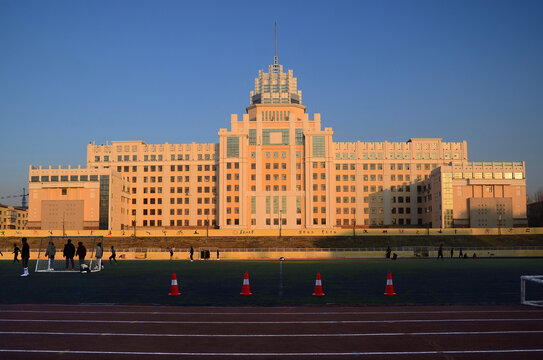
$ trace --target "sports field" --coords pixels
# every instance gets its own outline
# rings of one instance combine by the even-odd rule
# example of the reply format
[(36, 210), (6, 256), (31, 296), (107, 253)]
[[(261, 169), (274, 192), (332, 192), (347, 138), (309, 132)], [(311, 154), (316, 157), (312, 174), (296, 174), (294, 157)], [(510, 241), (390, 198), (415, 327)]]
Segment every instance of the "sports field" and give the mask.
[[(119, 261), (119, 265), (110, 265), (106, 260), (103, 272), (89, 274), (71, 273), (33, 273), (34, 263), (28, 264), (32, 274), (26, 278), (19, 277), (21, 266), (7, 261), (0, 261), (0, 303), (64, 303), (149, 304), (210, 306), (264, 306), (318, 304), (377, 305), (519, 305), (519, 276), (543, 273), (542, 259), (454, 259), (441, 260), (431, 259), (365, 260), (293, 261), (187, 261)], [(244, 297), (239, 295), (245, 270), (249, 273), (252, 296)], [(321, 298), (312, 297), (317, 271), (321, 274), (325, 296)], [(392, 272), (394, 291), (399, 295), (393, 297), (383, 297), (388, 271)], [(181, 296), (169, 297), (172, 272), (177, 274)], [(543, 299), (543, 288), (529, 285), (528, 294)]]

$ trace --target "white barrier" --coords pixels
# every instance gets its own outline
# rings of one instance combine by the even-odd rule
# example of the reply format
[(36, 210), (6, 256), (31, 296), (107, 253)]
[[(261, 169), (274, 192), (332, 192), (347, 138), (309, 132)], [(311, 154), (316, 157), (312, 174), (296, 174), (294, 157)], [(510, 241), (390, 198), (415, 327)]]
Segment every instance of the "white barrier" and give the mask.
[(543, 285), (543, 275), (524, 275), (520, 277), (521, 281), (521, 304), (524, 305), (528, 305), (532, 306), (543, 307), (543, 300), (527, 300), (526, 297), (526, 282), (529, 281), (538, 284)]

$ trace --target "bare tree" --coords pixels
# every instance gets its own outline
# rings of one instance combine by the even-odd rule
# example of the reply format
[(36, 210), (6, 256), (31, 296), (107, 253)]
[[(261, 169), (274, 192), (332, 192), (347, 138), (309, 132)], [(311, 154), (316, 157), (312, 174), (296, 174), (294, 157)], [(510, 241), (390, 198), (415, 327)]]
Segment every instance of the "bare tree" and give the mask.
[(539, 187), (539, 188), (532, 196), (530, 200), (532, 201), (530, 202), (539, 202), (543, 201), (543, 187)]

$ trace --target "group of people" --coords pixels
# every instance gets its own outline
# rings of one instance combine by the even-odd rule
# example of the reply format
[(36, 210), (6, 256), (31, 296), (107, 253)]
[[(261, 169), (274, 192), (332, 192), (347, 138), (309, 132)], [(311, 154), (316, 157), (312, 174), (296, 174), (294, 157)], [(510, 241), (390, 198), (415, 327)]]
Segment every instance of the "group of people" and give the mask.
[[(200, 257), (201, 261), (202, 260), (210, 259), (210, 251), (208, 250), (201, 250)], [(194, 260), (194, 248), (191, 246), (189, 250), (190, 261), (193, 262)], [(173, 247), (169, 248), (170, 256), (170, 260), (172, 260), (174, 254)], [(218, 248), (216, 251), (217, 260), (221, 259), (220, 258), (220, 252)]]
[(396, 253), (393, 253), (391, 257), (391, 255), (392, 251), (390, 247), (388, 245), (386, 252), (385, 257), (388, 259), (392, 258), (392, 260), (397, 260), (398, 256)]
[[(85, 258), (87, 254), (87, 250), (82, 242), (78, 242), (77, 250), (72, 243), (72, 239), (68, 239), (63, 250), (63, 257), (65, 257), (65, 270), (68, 271), (71, 264), (71, 270), (75, 272), (74, 257), (77, 256), (79, 260), (79, 268), (81, 272), (87, 265), (85, 263)], [(21, 252), (21, 257), (23, 269), (23, 274), (20, 276), (28, 276), (28, 263), (30, 256), (30, 249), (27, 238), (23, 236), (22, 241), (22, 251), (15, 243), (13, 252), (14, 256), (13, 262), (19, 262), (18, 255)], [(57, 251), (54, 242), (50, 241), (46, 250), (45, 255), (48, 259), (48, 271), (54, 271), (54, 262)], [(102, 242), (98, 242), (95, 253), (96, 261), (96, 268), (101, 269), (102, 267), (101, 262), (103, 254)], [(110, 264), (113, 260), (117, 264), (115, 246), (111, 246), (111, 255), (109, 258)]]
[[(444, 259), (443, 252), (443, 245), (441, 244), (438, 249), (438, 254), (437, 259)], [(463, 251), (461, 247), (459, 250), (459, 258), (468, 258), (467, 253), (463, 253)], [(450, 258), (452, 259), (454, 256), (454, 248), (451, 248), (450, 251)], [(474, 252), (472, 257), (475, 259), (477, 258), (477, 254), (475, 253)]]

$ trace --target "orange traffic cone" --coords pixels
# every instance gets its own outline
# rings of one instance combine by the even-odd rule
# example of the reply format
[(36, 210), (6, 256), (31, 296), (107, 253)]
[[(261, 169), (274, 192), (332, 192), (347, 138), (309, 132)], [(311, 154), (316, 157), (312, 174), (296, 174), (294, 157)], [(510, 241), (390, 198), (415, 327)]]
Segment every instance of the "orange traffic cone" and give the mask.
[(387, 277), (386, 290), (384, 294), (386, 296), (394, 296), (397, 294), (394, 292), (392, 278), (390, 271)]
[(242, 293), (241, 291), (240, 295), (248, 296), (250, 296), (253, 294), (250, 292), (249, 279), (248, 272), (245, 272), (244, 277), (242, 289)]
[(324, 296), (321, 279), (321, 277), (320, 273), (317, 273), (316, 281), (315, 286), (315, 290), (313, 294), (311, 295), (316, 296)]
[(175, 271), (172, 275), (171, 285), (171, 289), (169, 295), (170, 296), (177, 296), (182, 295), (179, 293), (177, 280), (176, 275)]

